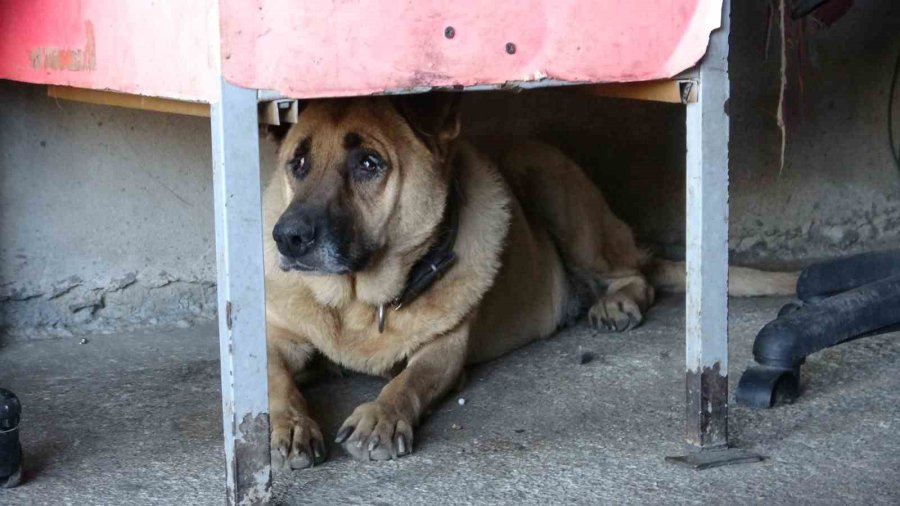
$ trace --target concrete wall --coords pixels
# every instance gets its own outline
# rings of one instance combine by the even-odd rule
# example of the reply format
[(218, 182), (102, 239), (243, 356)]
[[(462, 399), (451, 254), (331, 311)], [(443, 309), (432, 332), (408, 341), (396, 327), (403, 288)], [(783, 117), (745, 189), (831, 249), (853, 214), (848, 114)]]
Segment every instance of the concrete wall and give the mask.
[[(156, 325), (187, 325), (214, 317), (214, 255), (208, 121), (200, 119), (49, 100), (40, 87), (0, 82), (0, 336), (64, 335)], [(802, 108), (790, 119), (785, 167), (780, 170), (780, 134), (775, 121), (779, 78), (779, 45), (776, 37), (766, 59), (767, 2), (735, 2), (732, 44), (732, 214), (731, 245), (734, 260), (748, 265), (789, 266), (849, 252), (900, 245), (900, 176), (890, 162), (885, 130), (889, 70), (900, 47), (900, 1), (858, 0), (848, 15), (829, 28), (807, 28)], [(556, 143), (587, 168), (605, 192), (614, 210), (635, 227), (640, 239), (665, 255), (677, 256), (683, 251), (684, 183), (683, 109), (678, 106), (585, 97), (566, 89), (531, 92), (470, 94), (465, 113), (467, 128), (472, 134), (501, 132), (535, 136)], [(273, 146), (263, 144), (263, 166), (271, 166)]]
[[(891, 161), (886, 132), (887, 95), (892, 68), (900, 48), (900, 2), (885, 0), (856, 0), (854, 7), (830, 29), (807, 24), (801, 75), (804, 86), (800, 97), (795, 76), (791, 81), (785, 162), (781, 169), (781, 134), (776, 121), (780, 82), (780, 40), (775, 29), (766, 55), (766, 32), (769, 1), (734, 1), (730, 59), (732, 92), (729, 108), (731, 115), (731, 259), (742, 264), (788, 267), (851, 252), (900, 245), (900, 173)], [(475, 95), (467, 102), (471, 129), (485, 134), (512, 129), (515, 133), (540, 137), (559, 145), (591, 172), (604, 191), (614, 210), (635, 228), (642, 242), (654, 245), (660, 253), (676, 256), (683, 255), (684, 219), (684, 116), (682, 107), (617, 100), (587, 99), (561, 89), (513, 95), (497, 93)], [(798, 44), (788, 47), (790, 55), (798, 54)], [(894, 117), (900, 123), (900, 103)]]
[[(789, 54), (799, 55), (798, 43), (803, 46), (801, 64), (792, 56), (796, 73), (789, 82), (788, 98), (791, 105), (787, 120), (787, 145), (784, 168), (780, 169), (780, 135), (774, 117), (777, 106), (779, 71), (777, 39), (766, 63), (759, 64), (765, 53), (766, 2), (735, 2), (737, 20), (733, 36), (738, 59), (733, 66), (731, 179), (734, 187), (732, 241), (736, 259), (751, 262), (791, 260), (804, 262), (868, 249), (900, 246), (900, 172), (891, 159), (886, 133), (888, 93), (892, 68), (900, 49), (900, 3), (892, 0), (855, 0), (853, 8), (832, 26), (819, 28), (807, 22), (804, 39), (788, 47)], [(900, 107), (895, 107), (895, 119), (900, 122)]]
[[(203, 119), (51, 100), (42, 87), (0, 82), (0, 327), (6, 335), (63, 335), (157, 325), (189, 326), (195, 321), (213, 319), (215, 310), (215, 257), (212, 207), (209, 123)], [(271, 145), (264, 144), (263, 155), (271, 155)]]

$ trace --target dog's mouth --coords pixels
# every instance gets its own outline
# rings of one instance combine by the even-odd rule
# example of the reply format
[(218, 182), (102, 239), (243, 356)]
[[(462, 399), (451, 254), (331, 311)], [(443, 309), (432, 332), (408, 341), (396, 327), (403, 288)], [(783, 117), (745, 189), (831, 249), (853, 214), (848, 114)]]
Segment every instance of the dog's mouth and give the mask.
[(295, 271), (313, 271), (312, 267), (306, 265), (302, 263), (295, 259), (291, 258), (279, 253), (279, 267), (282, 271), (286, 272)]
[(310, 274), (337, 275), (350, 274), (358, 270), (351, 267), (339, 264), (326, 267), (319, 267), (306, 264), (295, 258), (291, 258), (279, 253), (279, 269), (285, 272), (290, 272), (295, 271)]

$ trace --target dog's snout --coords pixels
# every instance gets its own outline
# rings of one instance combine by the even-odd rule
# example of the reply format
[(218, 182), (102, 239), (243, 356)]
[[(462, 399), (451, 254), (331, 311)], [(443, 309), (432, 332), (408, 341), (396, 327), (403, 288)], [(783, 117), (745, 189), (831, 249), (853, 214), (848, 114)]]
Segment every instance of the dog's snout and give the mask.
[(317, 229), (316, 220), (309, 216), (301, 215), (292, 215), (294, 216), (284, 217), (277, 222), (273, 230), (273, 237), (280, 253), (286, 256), (294, 258), (300, 257), (307, 253), (315, 243), (317, 238)]

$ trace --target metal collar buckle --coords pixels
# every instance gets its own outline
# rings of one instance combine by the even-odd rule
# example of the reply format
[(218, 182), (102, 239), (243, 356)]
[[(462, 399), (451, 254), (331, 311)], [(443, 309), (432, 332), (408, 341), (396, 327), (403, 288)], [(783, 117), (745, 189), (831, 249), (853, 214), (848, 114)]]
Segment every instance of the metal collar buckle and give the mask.
[[(387, 304), (379, 304), (377, 311), (378, 325), (378, 329), (379, 333), (384, 333), (387, 309)], [(395, 299), (390, 302), (391, 307), (396, 311), (402, 308), (402, 304), (399, 299)]]

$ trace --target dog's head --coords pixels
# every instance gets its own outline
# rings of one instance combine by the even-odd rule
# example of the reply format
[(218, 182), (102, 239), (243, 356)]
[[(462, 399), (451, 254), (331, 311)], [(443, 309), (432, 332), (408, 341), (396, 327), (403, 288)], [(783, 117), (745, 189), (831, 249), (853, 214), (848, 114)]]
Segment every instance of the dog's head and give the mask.
[(457, 96), (452, 94), (428, 94), (402, 97), (375, 97), (311, 101), (304, 107), (297, 124), (291, 127), (281, 142), (278, 171), (284, 179), (284, 209), (271, 232), (279, 253), (281, 269), (320, 274), (345, 274), (366, 271), (388, 254), (398, 256), (420, 254), (441, 219), (448, 189), (449, 171), (448, 155), (459, 132)]

